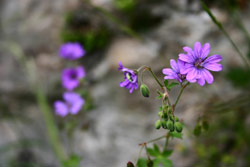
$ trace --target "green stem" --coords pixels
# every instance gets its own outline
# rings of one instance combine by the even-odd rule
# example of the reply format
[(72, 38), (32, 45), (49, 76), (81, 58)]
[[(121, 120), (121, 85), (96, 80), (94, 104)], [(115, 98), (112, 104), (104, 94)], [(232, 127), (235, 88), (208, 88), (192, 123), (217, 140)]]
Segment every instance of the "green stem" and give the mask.
[(113, 22), (117, 24), (121, 30), (128, 34), (129, 35), (140, 40), (141, 38), (137, 33), (127, 26), (122, 23), (118, 18), (113, 15), (107, 10), (103, 8), (93, 5), (90, 1), (91, 0), (82, 0), (90, 6), (92, 7), (103, 14), (109, 19)]
[(150, 72), (159, 85), (161, 88), (165, 88), (164, 87), (158, 79), (150, 67), (147, 67), (147, 70), (150, 71)]
[(164, 149), (162, 150), (166, 150), (169, 142), (169, 135), (166, 136), (165, 146), (164, 144)]
[(243, 55), (240, 51), (237, 46), (234, 42), (230, 36), (226, 31), (223, 26), (216, 18), (212, 13), (205, 3), (204, 4), (203, 0), (200, 0), (202, 4), (203, 9), (205, 10), (210, 17), (211, 19), (224, 34), (230, 42), (235, 50), (238, 54), (242, 60), (245, 64), (247, 68), (250, 68), (249, 62), (248, 61)]
[(146, 144), (154, 142), (159, 140), (168, 136), (168, 134), (166, 134), (162, 136), (148, 141), (147, 140)]
[(59, 135), (57, 127), (54, 122), (54, 121), (51, 110), (48, 104), (46, 97), (42, 91), (41, 88), (37, 87), (35, 92), (36, 94), (36, 98), (41, 112), (44, 118), (45, 123), (47, 130), (48, 135), (50, 143), (57, 157), (62, 164), (66, 159), (66, 155), (63, 148), (59, 138)]
[(174, 105), (174, 110), (176, 106), (177, 105), (180, 98), (184, 90), (190, 83), (189, 82), (187, 83), (183, 86), (182, 87), (180, 91), (178, 96)]

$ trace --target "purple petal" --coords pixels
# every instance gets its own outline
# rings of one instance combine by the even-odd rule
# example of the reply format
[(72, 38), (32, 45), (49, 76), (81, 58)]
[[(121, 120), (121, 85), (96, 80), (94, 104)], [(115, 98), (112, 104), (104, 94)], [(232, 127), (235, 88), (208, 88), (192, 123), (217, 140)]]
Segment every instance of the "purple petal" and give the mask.
[(209, 57), (204, 61), (204, 64), (209, 63), (217, 63), (221, 61), (222, 60), (222, 56), (220, 55), (213, 55)]
[(77, 101), (82, 98), (81, 97), (79, 94), (78, 94), (74, 92), (65, 92), (63, 95), (64, 100), (68, 103), (72, 105), (75, 104), (73, 103)]
[(130, 82), (127, 78), (125, 81), (121, 82), (120, 83), (120, 87), (124, 87), (128, 85)]
[(173, 69), (168, 68), (164, 68), (162, 71), (163, 74), (168, 75), (172, 75), (176, 73), (172, 70)]
[(195, 42), (194, 47), (195, 57), (197, 58), (201, 58), (201, 54), (200, 56), (201, 52), (201, 43), (199, 42)]
[(209, 70), (214, 71), (220, 71), (224, 68), (223, 67), (221, 64), (213, 63), (207, 63), (202, 66)]
[(77, 114), (81, 109), (85, 102), (84, 99), (80, 98), (78, 100), (77, 98), (77, 102), (76, 100), (72, 106), (71, 105), (70, 113), (73, 114)]
[(193, 63), (195, 61), (192, 55), (188, 54), (184, 54), (183, 53), (179, 54), (179, 59), (182, 61), (189, 63)]
[(84, 67), (80, 66), (75, 69), (77, 74), (78, 79), (83, 79), (81, 78), (85, 77), (86, 74), (85, 71)]
[(54, 106), (56, 114), (61, 116), (64, 117), (68, 114), (68, 110), (67, 106), (64, 102), (60, 101), (56, 101), (54, 104)]
[(210, 51), (210, 45), (211, 44), (208, 43), (204, 44), (204, 45), (201, 51), (201, 58), (202, 60), (206, 58), (208, 55)]
[(184, 67), (180, 69), (180, 73), (182, 74), (186, 74), (192, 70), (194, 68), (195, 68), (193, 64), (190, 64), (186, 63)]
[(193, 52), (192, 48), (185, 46), (184, 48), (183, 46), (183, 50), (188, 53), (192, 55), (193, 53)]
[(201, 76), (202, 74), (201, 78), (204, 78), (207, 82), (208, 84), (212, 84), (214, 80), (213, 76), (208, 70), (204, 69), (201, 71)]
[(118, 69), (119, 71), (123, 69), (124, 67), (121, 62), (122, 61), (119, 61), (119, 65)]
[(170, 62), (170, 64), (172, 68), (175, 72), (178, 72), (179, 70), (179, 68), (175, 60), (173, 59), (171, 59)]
[(195, 68), (191, 68), (193, 69), (191, 70), (187, 73), (186, 79), (189, 81), (191, 81), (196, 78), (197, 78), (198, 72), (199, 71)]
[(78, 80), (74, 80), (64, 79), (62, 82), (62, 86), (66, 89), (70, 91), (71, 91), (75, 88), (78, 87), (79, 83), (80, 84)]
[(201, 77), (202, 78), (197, 79), (197, 83), (201, 86), (204, 86), (205, 84), (205, 79)]

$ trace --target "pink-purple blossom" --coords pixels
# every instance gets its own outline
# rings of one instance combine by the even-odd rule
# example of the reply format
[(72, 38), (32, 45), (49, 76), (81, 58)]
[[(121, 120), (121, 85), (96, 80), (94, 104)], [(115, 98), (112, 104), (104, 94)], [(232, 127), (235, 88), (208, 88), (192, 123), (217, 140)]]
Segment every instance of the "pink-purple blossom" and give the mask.
[(162, 70), (163, 74), (167, 75), (163, 78), (166, 79), (175, 79), (180, 82), (183, 82), (185, 80), (186, 76), (185, 74), (181, 74), (180, 72), (180, 68), (183, 68), (184, 64), (184, 62), (178, 59), (177, 62), (173, 59), (170, 60), (170, 65), (172, 68), (173, 69), (169, 68), (165, 68)]
[(59, 56), (66, 59), (71, 60), (75, 60), (80, 58), (85, 55), (86, 52), (85, 51), (81, 45), (79, 43), (75, 42), (70, 42), (66, 43), (62, 45), (61, 46), (59, 52)]
[(74, 68), (67, 68), (63, 70), (62, 75), (62, 83), (63, 87), (70, 91), (74, 89), (79, 86), (80, 82), (81, 79), (85, 77), (85, 71), (83, 67), (81, 66)]
[(187, 53), (183, 53), (179, 54), (179, 60), (183, 61), (185, 63), (183, 67), (184, 68), (180, 68), (180, 73), (186, 75), (186, 80), (190, 82), (194, 81), (195, 80), (202, 86), (206, 85), (205, 84), (205, 80), (208, 84), (212, 84), (214, 80), (213, 75), (209, 72), (212, 71), (221, 71), (223, 67), (222, 66), (222, 65), (218, 63), (222, 60), (222, 56), (218, 55), (216, 55), (208, 56), (210, 51), (210, 45), (211, 44), (207, 43), (202, 46), (200, 42), (196, 42), (194, 45), (194, 49), (191, 48), (186, 46), (182, 49)]
[(120, 87), (126, 87), (124, 88), (129, 89), (129, 92), (132, 93), (133, 91), (134, 90), (138, 88), (138, 77), (135, 71), (124, 67), (121, 62), (119, 62), (119, 66), (118, 70), (123, 72), (124, 74), (124, 79), (125, 79), (124, 81), (120, 83)]
[(54, 103), (54, 106), (56, 114), (62, 117), (64, 117), (69, 114), (73, 114), (73, 115), (78, 113), (81, 109), (85, 102), (83, 98), (78, 94), (74, 92), (65, 92), (63, 95), (64, 102), (59, 100)]

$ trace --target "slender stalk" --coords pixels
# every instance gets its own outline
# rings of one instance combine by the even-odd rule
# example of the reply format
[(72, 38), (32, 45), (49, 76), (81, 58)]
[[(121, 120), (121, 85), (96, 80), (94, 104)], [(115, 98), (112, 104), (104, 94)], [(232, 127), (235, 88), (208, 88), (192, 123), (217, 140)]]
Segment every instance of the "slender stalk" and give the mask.
[(66, 159), (66, 155), (64, 151), (60, 141), (59, 136), (58, 130), (54, 122), (51, 110), (48, 104), (46, 97), (40, 88), (37, 87), (36, 92), (35, 90), (36, 96), (36, 98), (39, 105), (40, 110), (44, 118), (45, 123), (47, 130), (48, 135), (50, 143), (57, 157), (62, 164)]
[(157, 141), (168, 136), (168, 134), (166, 134), (164, 135), (159, 137), (148, 141), (145, 143), (147, 144)]
[(142, 151), (145, 146), (145, 144), (142, 144), (139, 152), (136, 160), (136, 165), (137, 165), (139, 158), (141, 155)]
[(212, 13), (205, 3), (204, 2), (203, 0), (200, 0), (202, 4), (203, 9), (205, 10), (210, 17), (211, 19), (224, 34), (227, 38), (231, 44), (242, 60), (247, 68), (250, 68), (250, 65), (248, 61), (243, 55), (240, 51), (237, 46), (234, 42), (230, 36), (224, 28), (223, 26), (216, 18)]
[(189, 82), (187, 83), (183, 86), (182, 87), (180, 91), (178, 96), (174, 105), (174, 109), (178, 103), (179, 100), (184, 90), (190, 83)]
[(150, 71), (150, 72), (159, 85), (162, 89), (164, 87), (158, 79), (150, 67), (147, 67), (148, 71)]
[(169, 137), (171, 136), (167, 135), (166, 137), (165, 146), (164, 144), (164, 149), (162, 150), (166, 150), (169, 142)]
[(57, 158), (60, 162), (62, 165), (64, 161), (65, 161), (67, 157), (59, 138), (59, 135), (57, 127), (53, 119), (52, 113), (45, 95), (44, 94), (40, 86), (37, 82), (38, 81), (36, 77), (37, 75), (36, 68), (33, 60), (29, 59), (27, 59), (24, 55), (23, 51), (17, 43), (13, 42), (10, 42), (5, 45), (12, 53), (24, 68), (29, 80), (31, 88), (34, 93), (44, 120), (45, 122), (46, 130), (47, 128), (48, 139), (50, 143)]

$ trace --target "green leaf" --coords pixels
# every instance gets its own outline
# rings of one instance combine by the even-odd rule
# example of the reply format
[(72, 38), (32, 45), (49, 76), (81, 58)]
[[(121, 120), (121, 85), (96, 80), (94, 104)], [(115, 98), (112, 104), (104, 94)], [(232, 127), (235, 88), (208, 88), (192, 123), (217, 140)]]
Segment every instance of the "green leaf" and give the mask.
[(160, 154), (158, 152), (151, 148), (148, 148), (146, 149), (148, 154), (153, 157), (156, 157)]
[(161, 153), (158, 146), (155, 144), (154, 143), (153, 147), (156, 153), (157, 152), (158, 154), (162, 154)]
[(154, 164), (154, 166), (152, 167), (172, 167), (173, 165), (172, 161), (168, 159), (164, 158), (158, 158), (153, 160)]
[(163, 157), (169, 157), (173, 152), (173, 150), (164, 150), (164, 152), (162, 154)]
[(173, 82), (171, 83), (167, 86), (168, 91), (169, 90), (172, 90), (170, 89), (174, 87), (175, 86), (179, 85), (179, 83), (175, 82)]
[(141, 158), (139, 158), (137, 164), (138, 167), (147, 167), (147, 159)]
[(167, 89), (168, 86), (168, 80), (164, 80), (164, 84)]
[(172, 132), (170, 132), (170, 136), (173, 138), (177, 138), (182, 139), (182, 133)]

